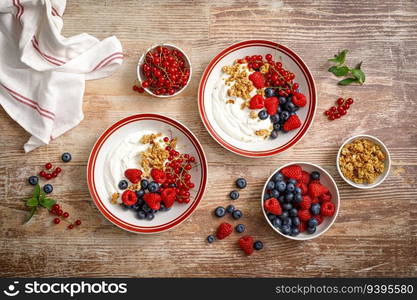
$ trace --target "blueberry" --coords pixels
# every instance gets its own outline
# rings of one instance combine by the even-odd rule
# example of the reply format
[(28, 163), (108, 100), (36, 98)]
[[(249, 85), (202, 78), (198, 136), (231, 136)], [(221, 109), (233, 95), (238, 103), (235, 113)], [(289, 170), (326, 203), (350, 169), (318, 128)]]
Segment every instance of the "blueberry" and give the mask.
[(313, 216), (314, 215), (318, 215), (320, 212), (320, 205), (319, 203), (315, 203), (311, 205), (310, 210)]
[(244, 189), (247, 185), (247, 181), (243, 178), (238, 178), (236, 181), (236, 186), (241, 189)]
[(148, 188), (149, 192), (154, 193), (158, 191), (159, 189), (159, 184), (153, 181), (149, 183)]
[(298, 228), (297, 227), (293, 227), (291, 230), (290, 235), (292, 236), (296, 236), (300, 233)]
[(279, 192), (284, 192), (286, 189), (286, 183), (283, 181), (279, 181), (276, 183), (276, 187)]
[(235, 231), (239, 233), (243, 233), (245, 230), (245, 226), (243, 224), (239, 224), (235, 226)]
[(278, 199), (279, 203), (282, 204), (285, 202), (285, 195), (280, 195)]
[(283, 177), (284, 178), (282, 174), (280, 172), (276, 172), (278, 173), (275, 173), (272, 179), (272, 180), (276, 182), (283, 181)]
[(294, 197), (294, 194), (290, 192), (287, 192), (285, 195), (285, 200), (289, 201), (289, 202), (293, 201)]
[(267, 215), (268, 219), (272, 222), (276, 219), (276, 215), (272, 214), (273, 213), (268, 213)]
[(283, 220), (282, 219), (282, 223), (283, 225), (287, 225), (291, 226), (292, 224), (292, 219), (291, 218), (287, 218)]
[(281, 227), (281, 231), (284, 235), (288, 235), (290, 233), (291, 229), (292, 228), (288, 225), (282, 225)]
[(298, 216), (298, 210), (295, 208), (291, 208), (289, 212), (289, 214), (291, 217), (295, 217)]
[(155, 213), (150, 212), (146, 213), (146, 219), (150, 221), (154, 219), (155, 215), (153, 214)]
[(286, 187), (286, 191), (291, 192), (293, 192), (295, 189), (295, 185), (292, 183), (288, 183)]
[(297, 194), (301, 194), (302, 192), (301, 188), (297, 187), (296, 186), (294, 192)]
[(308, 233), (311, 234), (315, 233), (316, 229), (316, 227), (308, 227), (307, 230)]
[(281, 220), (282, 221), (289, 217), (289, 213), (287, 211), (283, 211), (279, 217)]
[(243, 215), (241, 211), (240, 210), (236, 210), (232, 213), (232, 217), (237, 220), (238, 218), (239, 220), (242, 216)]
[(273, 130), (270, 135), (271, 140), (272, 139), (276, 139), (278, 136), (278, 131), (277, 130)]
[(277, 131), (279, 131), (281, 128), (281, 124), (279, 123), (274, 123), (273, 125), (273, 129)]
[(263, 243), (260, 241), (255, 241), (253, 245), (253, 247), (255, 250), (259, 250), (263, 249)]
[(291, 101), (288, 101), (285, 105), (285, 109), (290, 112), (293, 112), (296, 107)]
[(274, 123), (274, 124), (279, 122), (279, 115), (277, 114), (273, 114), (275, 115), (271, 115), (270, 118), (271, 122)]
[(136, 210), (141, 210), (141, 206), (137, 203), (139, 202), (137, 202), (131, 206), (132, 209), (138, 211)]
[(301, 203), (303, 199), (303, 197), (300, 193), (296, 193), (293, 201), (296, 203)]
[(47, 184), (43, 186), (43, 191), (47, 194), (51, 193), (53, 190), (53, 186), (51, 184)]
[(145, 193), (146, 192), (142, 189), (138, 190), (135, 192), (138, 199), (143, 197)]
[(221, 218), (219, 217), (223, 217), (226, 213), (226, 211), (224, 207), (220, 206), (216, 208), (214, 212), (215, 216)]
[(287, 101), (286, 97), (281, 96), (278, 98), (279, 102), (280, 105), (284, 105)]
[(277, 228), (277, 227), (281, 227), (282, 224), (282, 220), (279, 218), (275, 218), (272, 222), (273, 226)]
[(312, 218), (308, 220), (307, 223), (308, 227), (315, 227), (319, 224), (318, 223), (317, 219), (313, 218)]
[(287, 211), (292, 209), (292, 204), (290, 203), (285, 203), (281, 205), (283, 210)]
[(63, 162), (67, 162), (71, 161), (72, 157), (70, 153), (66, 152), (62, 154), (61, 158)]
[(146, 218), (146, 214), (143, 210), (139, 210), (137, 213), (137, 218), (142, 220)]
[(259, 111), (258, 115), (259, 119), (264, 120), (268, 118), (268, 113), (264, 110), (260, 110), (262, 111)]
[(270, 191), (271, 196), (274, 198), (278, 199), (280, 194), (279, 193), (276, 189), (274, 189)]
[(290, 114), (288, 111), (284, 110), (280, 113), (280, 119), (281, 121), (285, 121), (289, 118)]
[(34, 185), (38, 184), (39, 178), (36, 176), (30, 176), (28, 179), (29, 184)]
[(234, 200), (238, 199), (240, 195), (238, 191), (236, 190), (232, 190), (234, 191), (231, 191), (229, 195), (232, 200)]
[(142, 179), (140, 185), (141, 183), (141, 188), (146, 189), (148, 186), (149, 185), (149, 181), (145, 179)]
[(319, 180), (320, 178), (320, 173), (316, 171), (313, 171), (310, 175), (311, 179), (314, 180)]
[(118, 185), (119, 189), (123, 190), (127, 188), (128, 186), (128, 182), (125, 180), (121, 180)]
[(209, 235), (207, 238), (207, 242), (209, 243), (213, 243), (215, 241), (215, 237), (213, 235)]
[(264, 92), (265, 93), (265, 97), (267, 98), (272, 97), (275, 95), (275, 90), (271, 88), (266, 88)]
[(143, 211), (147, 213), (150, 212), (151, 212), (152, 209), (146, 204), (144, 204), (142, 208)]
[(293, 217), (292, 220), (291, 218), (293, 226), (298, 226), (301, 222), (299, 218), (300, 217), (295, 216), (297, 217)]
[(297, 181), (295, 179), (291, 178), (290, 178), (287, 183), (287, 184), (290, 183), (295, 185), (296, 183), (297, 185)]
[(266, 200), (270, 198), (271, 198), (271, 194), (267, 193), (265, 193), (264, 196), (264, 200)]
[(282, 111), (282, 110), (281, 106), (278, 106), (277, 112), (279, 115)]
[(235, 211), (235, 206), (233, 205), (229, 205), (226, 207), (226, 211), (229, 213), (233, 213), (234, 209)]

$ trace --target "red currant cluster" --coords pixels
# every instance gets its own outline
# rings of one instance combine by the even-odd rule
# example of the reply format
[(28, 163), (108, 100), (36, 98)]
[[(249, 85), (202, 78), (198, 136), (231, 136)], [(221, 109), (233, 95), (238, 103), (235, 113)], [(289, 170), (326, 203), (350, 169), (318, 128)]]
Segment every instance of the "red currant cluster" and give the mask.
[(265, 86), (275, 88), (279, 90), (278, 94), (285, 97), (297, 90), (299, 86), (298, 83), (292, 83), (295, 78), (295, 74), (283, 68), (282, 63), (278, 61), (274, 61), (271, 54), (266, 54), (264, 61), (262, 55), (258, 55), (246, 56), (243, 60), (241, 59), (236, 62), (241, 63), (248, 62), (248, 69), (258, 71), (264, 64), (268, 64), (268, 70), (265, 74)]
[(54, 204), (51, 209), (50, 212), (52, 214), (57, 216), (59, 217), (54, 218), (53, 221), (54, 224), (58, 224), (63, 220), (70, 223), (67, 227), (69, 229), (73, 229), (75, 225), (77, 226), (81, 225), (81, 220), (77, 219), (74, 223), (70, 222), (67, 219), (69, 218), (69, 214), (68, 212), (64, 212), (58, 204)]
[[(185, 57), (181, 52), (176, 49), (169, 50), (167, 47), (159, 46), (152, 50), (146, 53), (144, 62), (141, 66), (141, 70), (146, 78), (142, 83), (142, 88), (148, 88), (156, 95), (172, 95), (183, 88), (188, 82), (190, 74), (190, 69), (186, 65)], [(141, 92), (140, 88), (132, 87), (136, 91)]]
[(330, 120), (334, 120), (339, 118), (344, 115), (346, 115), (348, 110), (350, 107), (354, 102), (355, 101), (351, 98), (347, 98), (346, 100), (340, 97), (341, 98), (338, 98), (336, 102), (338, 106), (332, 106), (328, 111), (327, 109), (324, 113), (328, 118)]
[(145, 91), (144, 88), (137, 85), (133, 85), (133, 91), (135, 91), (139, 93), (143, 93)]
[[(62, 170), (60, 167), (56, 167), (55, 170), (50, 173), (45, 172), (44, 170), (40, 171), (39, 176), (44, 178), (48, 180), (49, 180), (58, 176)], [(52, 169), (52, 163), (48, 162), (50, 163), (46, 163), (44, 167), (47, 171), (48, 170)]]

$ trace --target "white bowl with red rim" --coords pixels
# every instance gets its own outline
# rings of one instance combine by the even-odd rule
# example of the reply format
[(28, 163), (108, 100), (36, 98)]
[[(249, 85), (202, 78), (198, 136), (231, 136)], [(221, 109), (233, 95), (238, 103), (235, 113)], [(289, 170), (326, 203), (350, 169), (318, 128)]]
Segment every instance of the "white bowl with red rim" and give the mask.
[[(290, 148), (300, 141), (310, 127), (313, 121), (317, 105), (315, 83), (312, 74), (301, 58), (292, 50), (284, 46), (271, 41), (263, 40), (249, 40), (237, 43), (223, 50), (217, 55), (213, 59), (206, 68), (200, 81), (198, 99), (199, 112), (204, 125), (209, 133), (221, 146), (234, 153), (248, 157), (262, 157), (274, 155)], [(212, 96), (212, 92), (217, 81), (220, 80), (222, 67), (226, 65), (232, 65), (235, 60), (244, 58), (245, 56), (260, 55), (264, 56), (271, 53), (276, 62), (279, 58), (285, 68), (294, 73), (296, 77), (295, 81), (299, 83), (300, 92), (307, 97), (307, 105), (296, 112), (302, 123), (302, 126), (285, 134), (280, 134), (275, 140), (267, 139), (258, 143), (250, 143), (239, 140), (226, 133), (216, 121), (213, 115)]]
[(158, 44), (152, 46), (145, 51), (140, 57), (137, 64), (137, 76), (138, 80), (141, 85), (146, 79), (145, 75), (141, 67), (145, 60), (145, 57), (148, 52), (153, 51), (158, 47), (164, 47), (169, 49), (170, 51), (174, 49), (178, 51), (183, 54), (185, 65), (185, 67), (189, 69), (190, 73), (189, 77), (185, 86), (171, 95), (167, 94), (162, 94), (158, 95), (151, 91), (148, 87), (144, 88), (147, 93), (153, 96), (161, 98), (167, 98), (176, 96), (183, 92), (189, 84), (192, 74), (192, 69), (191, 62), (189, 58), (185, 52), (180, 48), (172, 44), (164, 43)]
[[(306, 162), (291, 162), (277, 168), (270, 176), (265, 183), (262, 193), (261, 198), (261, 208), (263, 212), (265, 218), (267, 222), (274, 231), (283, 236), (290, 239), (295, 240), (308, 240), (316, 238), (325, 233), (333, 224), (338, 216), (340, 204), (340, 196), (339, 191), (337, 185), (335, 181), (329, 173), (324, 169), (318, 165), (312, 163)], [(335, 212), (333, 216), (329, 217), (324, 217), (322, 223), (318, 225), (316, 230), (313, 234), (309, 234), (304, 232), (296, 236), (292, 236), (283, 234), (279, 229), (275, 227), (269, 219), (267, 213), (264, 208), (264, 197), (266, 189), (268, 183), (277, 172), (286, 167), (292, 165), (298, 165), (305, 171), (309, 173), (317, 170), (320, 174), (320, 183), (328, 188), (332, 196), (331, 203), (332, 201), (335, 207)]]
[[(200, 143), (193, 133), (184, 125), (174, 119), (158, 114), (144, 113), (127, 117), (111, 125), (98, 139), (92, 149), (87, 166), (87, 180), (90, 193), (93, 200), (98, 209), (104, 216), (108, 220), (119, 227), (128, 231), (145, 234), (162, 232), (171, 229), (186, 220), (196, 209), (202, 198), (206, 188), (207, 182), (207, 162), (205, 153)], [(106, 160), (106, 155), (119, 143), (127, 136), (144, 129), (157, 133), (163, 133), (168, 132), (178, 139), (177, 145), (183, 153), (188, 153), (196, 158), (196, 166), (189, 172), (196, 187), (190, 190), (191, 196), (191, 201), (187, 204), (175, 203), (173, 207), (168, 211), (157, 213), (152, 221), (138, 219), (135, 213), (129, 210), (125, 210), (119, 205), (111, 203), (110, 199), (111, 197), (105, 187), (105, 183), (104, 172)]]

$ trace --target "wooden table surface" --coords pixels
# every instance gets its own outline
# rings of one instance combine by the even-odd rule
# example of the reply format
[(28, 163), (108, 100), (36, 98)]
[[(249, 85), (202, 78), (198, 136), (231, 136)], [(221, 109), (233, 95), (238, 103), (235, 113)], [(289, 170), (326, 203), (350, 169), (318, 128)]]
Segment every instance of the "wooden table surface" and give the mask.
[[(110, 78), (87, 82), (84, 100), (85, 118), (79, 126), (40, 149), (24, 155), (21, 147), (30, 136), (1, 110), (0, 115), (0, 275), (4, 277), (20, 276), (189, 277), (262, 277), (389, 276), (404, 277), (417, 275), (417, 126), (417, 6), (415, 1), (330, 1), (186, 1), (119, 1), (69, 0), (64, 17), (64, 34), (68, 36), (87, 31), (101, 39), (114, 34), (122, 41), (126, 57), (123, 67)], [(174, 230), (160, 234), (144, 236), (126, 232), (111, 224), (99, 213), (90, 197), (86, 182), (86, 164), (92, 145), (105, 128), (121, 118), (140, 112), (156, 112), (178, 119), (196, 134), (207, 153), (209, 164), (208, 188), (203, 200), (193, 216)], [(305, 61), (316, 79), (319, 104), (314, 123), (305, 138), (289, 151), (270, 158), (254, 159), (240, 157), (225, 150), (210, 137), (203, 126), (197, 108), (197, 88), (203, 70), (213, 56), (232, 43), (251, 38), (269, 39), (293, 48)], [(311, 162), (321, 165), (334, 176), (341, 193), (340, 213), (333, 227), (321, 237), (307, 242), (292, 241), (275, 234), (265, 221), (259, 206), (261, 189), (267, 177), (277, 166), (294, 160)], [(160, 100), (130, 90), (134, 82), (137, 58), (147, 47), (158, 42), (169, 42), (179, 45), (190, 55), (194, 70), (191, 84), (183, 94), (171, 100)], [(368, 191), (357, 190), (344, 183), (336, 171), (335, 159), (338, 148), (343, 140), (350, 136), (362, 133), (376, 135), (386, 143), (392, 155), (392, 170), (383, 185)], [(63, 225), (54, 226), (47, 212), (39, 213), (28, 225), (21, 225), (27, 214), (23, 199), (30, 195), (31, 187), (25, 182), (28, 176), (37, 172), (46, 161), (59, 162), (61, 153), (66, 151), (73, 153), (73, 160), (65, 166), (64, 174), (54, 181), (54, 196), (72, 215), (80, 217), (84, 222), (80, 228), (68, 232)], [(206, 236), (215, 230), (220, 221), (211, 214), (216, 206), (229, 204), (228, 195), (237, 176), (245, 176), (250, 184), (236, 204), (246, 214), (241, 221), (246, 225), (248, 233), (264, 242), (265, 249), (246, 258), (236, 245), (238, 234), (209, 246), (205, 241)], [(363, 59), (367, 80), (364, 86), (339, 87), (336, 80), (328, 71), (327, 59), (340, 49), (349, 49), (348, 59), (352, 64)], [(352, 97), (357, 100), (347, 116), (334, 122), (328, 122), (322, 113), (340, 96)]]

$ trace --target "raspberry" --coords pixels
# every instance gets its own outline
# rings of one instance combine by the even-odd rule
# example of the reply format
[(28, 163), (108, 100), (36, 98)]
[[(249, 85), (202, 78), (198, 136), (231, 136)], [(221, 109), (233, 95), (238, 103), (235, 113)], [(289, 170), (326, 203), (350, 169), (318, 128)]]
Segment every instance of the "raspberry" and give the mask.
[(286, 131), (290, 131), (298, 128), (301, 126), (301, 122), (297, 115), (295, 114), (293, 115), (291, 115), (285, 122), (283, 128)]
[(159, 194), (155, 193), (146, 193), (143, 198), (145, 202), (151, 209), (155, 210), (159, 210), (160, 208), (161, 197)]
[(298, 228), (300, 232), (304, 232), (307, 228), (307, 226), (305, 222), (300, 222), (300, 225), (299, 223)]
[(230, 235), (233, 231), (233, 228), (231, 224), (224, 222), (220, 224), (217, 230), (217, 231), (216, 235), (219, 240), (223, 239)]
[(302, 195), (306, 195), (308, 192), (308, 188), (307, 184), (299, 182), (299, 183), (296, 184), (296, 186), (300, 188), (302, 192)]
[(301, 221), (307, 221), (311, 218), (311, 214), (310, 214), (309, 210), (299, 210), (298, 215)]
[(318, 221), (318, 225), (320, 225), (323, 221), (323, 217), (320, 215), (316, 215), (312, 218), (314, 218)]
[(271, 213), (275, 215), (281, 215), (282, 211), (281, 207), (277, 199), (275, 198), (268, 198), (264, 203), (264, 207), (266, 211)]
[(311, 202), (312, 202), (310, 197), (307, 195), (305, 196), (303, 196), (302, 199), (303, 199), (301, 203), (300, 204), (300, 208), (304, 210), (308, 210), (311, 206)]
[(300, 107), (304, 107), (306, 105), (307, 101), (305, 95), (301, 93), (295, 92), (293, 94), (292, 101), (296, 106)]
[(252, 254), (254, 250), (253, 247), (253, 238), (250, 236), (244, 236), (240, 238), (238, 242), (240, 247), (245, 253), (245, 254), (250, 255)]
[(292, 178), (298, 180), (300, 180), (302, 176), (302, 170), (300, 166), (296, 165), (290, 165), (280, 170), (280, 171), (284, 176), (288, 178)]
[(252, 81), (253, 85), (258, 89), (260, 89), (264, 87), (265, 86), (265, 82), (264, 77), (261, 72), (255, 72), (251, 74), (250, 74), (248, 78)]
[(157, 169), (152, 169), (151, 171), (151, 175), (154, 181), (161, 184), (165, 182), (166, 180), (166, 175), (164, 171)]
[(252, 109), (260, 109), (264, 107), (264, 99), (261, 95), (257, 94), (250, 99), (249, 104), (249, 108)]
[(161, 199), (165, 206), (165, 207), (169, 208), (174, 204), (176, 197), (176, 195), (175, 188), (165, 188), (161, 193)]
[(268, 97), (270, 98), (266, 98), (264, 104), (267, 111), (270, 116), (274, 115), (277, 113), (278, 103), (278, 99), (275, 97)]
[(137, 197), (134, 191), (130, 190), (125, 190), (127, 191), (124, 191), (121, 198), (124, 204), (128, 206), (134, 205), (137, 201)]
[(138, 184), (141, 179), (142, 173), (143, 172), (137, 169), (127, 169), (124, 174), (127, 179), (134, 184)]
[(304, 171), (302, 171), (302, 175), (301, 182), (305, 184), (309, 184), (310, 180), (310, 174), (308, 172)]
[(333, 216), (335, 212), (335, 207), (333, 203), (329, 201), (325, 201), (321, 206), (321, 215), (324, 216)]
[(331, 193), (329, 192), (324, 194), (322, 194), (319, 198), (321, 203), (322, 202), (331, 201), (332, 197)]
[(320, 202), (318, 197), (316, 197), (311, 200), (311, 204), (315, 204)]
[(328, 193), (328, 189), (324, 186), (318, 183), (310, 183), (309, 188), (309, 195), (313, 198), (318, 197), (326, 193)]

